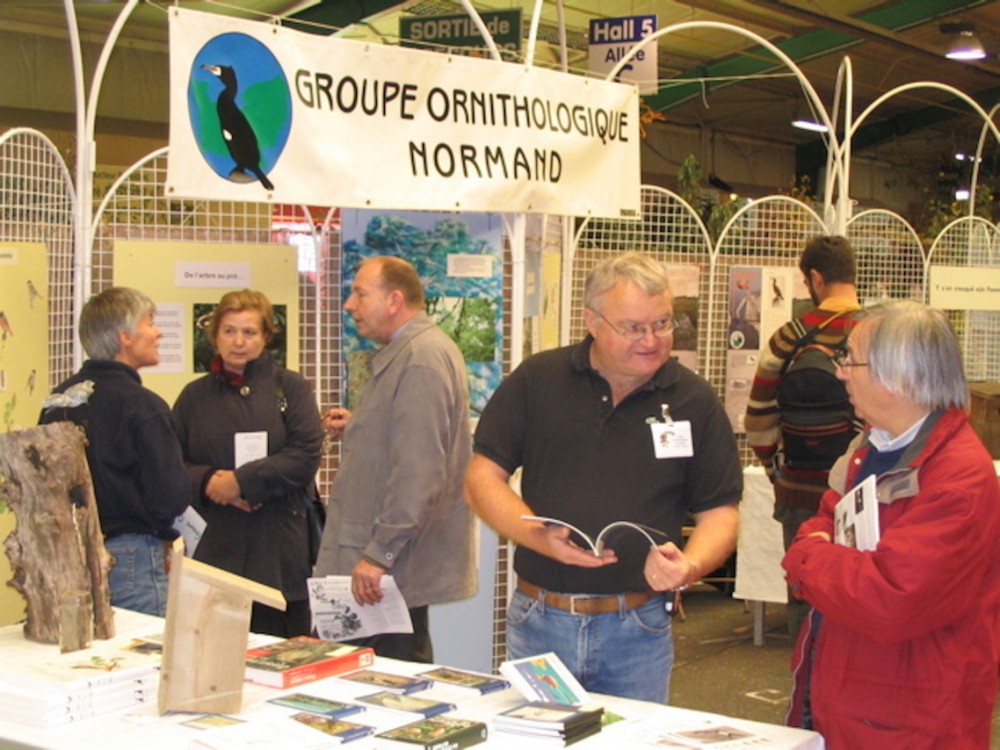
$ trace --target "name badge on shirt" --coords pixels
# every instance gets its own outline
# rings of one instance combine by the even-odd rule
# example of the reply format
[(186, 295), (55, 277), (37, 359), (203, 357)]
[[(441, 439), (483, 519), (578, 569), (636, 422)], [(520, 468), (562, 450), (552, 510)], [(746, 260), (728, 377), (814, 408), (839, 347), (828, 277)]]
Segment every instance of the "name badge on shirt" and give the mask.
[(234, 434), (235, 468), (239, 468), (246, 463), (267, 457), (267, 431), (259, 431), (255, 432), (241, 432)]
[(693, 456), (693, 447), (690, 422), (686, 419), (681, 421), (659, 422), (652, 422), (650, 426), (655, 456), (659, 459), (670, 458), (684, 458)]

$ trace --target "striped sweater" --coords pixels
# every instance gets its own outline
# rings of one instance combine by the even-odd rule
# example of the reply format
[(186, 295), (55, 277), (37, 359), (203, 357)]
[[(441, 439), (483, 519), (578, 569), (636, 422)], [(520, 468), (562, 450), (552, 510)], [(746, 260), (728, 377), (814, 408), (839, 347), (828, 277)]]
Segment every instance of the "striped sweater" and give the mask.
[[(854, 300), (842, 298), (828, 298), (817, 307), (785, 324), (775, 332), (761, 352), (749, 399), (745, 422), (748, 442), (775, 485), (776, 503), (805, 509), (818, 507), (819, 497), (827, 486), (827, 471), (793, 471), (775, 465), (776, 455), (780, 450), (779, 412), (776, 395), (781, 378), (780, 373), (785, 363), (795, 352), (796, 343), (809, 332), (840, 312), (861, 310)], [(813, 343), (836, 347), (844, 341), (855, 321), (848, 316), (843, 316), (830, 324), (813, 339)]]

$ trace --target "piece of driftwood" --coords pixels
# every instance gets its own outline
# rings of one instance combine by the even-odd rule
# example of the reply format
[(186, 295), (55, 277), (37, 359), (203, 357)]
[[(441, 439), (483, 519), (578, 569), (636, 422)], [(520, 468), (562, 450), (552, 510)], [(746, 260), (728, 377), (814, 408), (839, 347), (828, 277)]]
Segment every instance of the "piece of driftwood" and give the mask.
[(287, 606), (280, 591), (183, 556), (183, 540), (179, 539), (172, 544), (167, 611), (157, 708), (161, 714), (171, 710), (205, 713), (239, 713), (241, 709), (251, 607), (254, 600), (283, 611)]
[(24, 595), (27, 605), (24, 633), (27, 638), (46, 643), (59, 643), (60, 602), (72, 592), (90, 592), (93, 609), (93, 635), (101, 640), (112, 637), (115, 632), (107, 576), (113, 561), (104, 546), (93, 487), (85, 450), (86, 439), (80, 428), (70, 422), (60, 422), (0, 435), (0, 492), (16, 516), (16, 528), (3, 543), (14, 574), (9, 585)]

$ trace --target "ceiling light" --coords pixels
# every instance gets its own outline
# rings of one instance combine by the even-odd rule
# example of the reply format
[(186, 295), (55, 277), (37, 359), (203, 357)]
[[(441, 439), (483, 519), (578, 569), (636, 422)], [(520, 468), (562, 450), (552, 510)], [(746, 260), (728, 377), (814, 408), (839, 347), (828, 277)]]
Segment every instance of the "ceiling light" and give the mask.
[(826, 125), (811, 118), (799, 116), (791, 122), (792, 126), (801, 129), (814, 132), (823, 133), (829, 132)]
[(954, 36), (945, 55), (946, 58), (959, 61), (974, 61), (986, 59), (986, 52), (981, 42), (975, 35), (975, 24), (965, 22), (957, 22), (955, 23), (942, 23), (939, 27), (941, 32)]

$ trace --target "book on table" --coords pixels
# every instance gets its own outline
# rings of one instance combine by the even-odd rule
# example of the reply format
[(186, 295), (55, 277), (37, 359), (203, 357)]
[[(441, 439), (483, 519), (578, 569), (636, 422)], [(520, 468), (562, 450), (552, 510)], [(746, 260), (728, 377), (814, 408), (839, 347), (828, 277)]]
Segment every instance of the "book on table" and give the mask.
[(430, 688), (433, 684), (432, 680), (425, 678), (401, 675), (370, 669), (364, 669), (341, 675), (342, 679), (364, 684), (399, 693), (408, 694)]
[(157, 653), (142, 653), (129, 649), (126, 641), (102, 642), (83, 650), (60, 654), (57, 648), (20, 648), (25, 638), (18, 632), (0, 645), (0, 719), (36, 726), (55, 726), (109, 713), (155, 700), (158, 686), (161, 655)]
[(594, 724), (600, 725), (603, 713), (603, 707), (594, 705), (586, 707), (536, 701), (530, 701), (513, 707), (502, 712), (493, 718), (493, 723), (496, 728), (515, 728), (553, 734), (561, 734)]
[(622, 520), (609, 523), (600, 530), (596, 537), (592, 537), (576, 526), (566, 521), (550, 517), (524, 514), (520, 517), (524, 520), (538, 521), (548, 525), (556, 525), (563, 526), (571, 530), (580, 540), (586, 544), (595, 556), (600, 556), (604, 549), (607, 534), (618, 529), (629, 529), (637, 532), (643, 536), (653, 548), (659, 543), (654, 539), (654, 535), (660, 538), (662, 543), (669, 540), (669, 536), (664, 532), (654, 528), (637, 522)]
[(527, 700), (570, 705), (582, 705), (590, 702), (589, 695), (555, 653), (549, 652), (539, 655), (503, 662), (500, 667), (500, 671)]
[(419, 720), (375, 735), (373, 747), (382, 750), (395, 750), (419, 748), (426, 750), (459, 750), (487, 741), (487, 726), (481, 721), (444, 716), (437, 716)]
[(247, 650), (245, 678), (254, 683), (283, 689), (370, 666), (374, 661), (374, 652), (372, 648), (327, 641), (305, 636), (300, 636)]
[(567, 745), (600, 732), (602, 728), (603, 707), (598, 706), (572, 706), (534, 701), (518, 705), (495, 716), (491, 722), (496, 733), (547, 740), (556, 745)]
[(436, 682), (452, 686), (474, 690), (480, 694), (486, 694), (506, 689), (511, 686), (509, 681), (495, 676), (443, 666), (420, 673), (418, 676), (431, 679)]
[(376, 693), (357, 697), (356, 700), (389, 710), (420, 714), (426, 718), (448, 712), (456, 708), (455, 704), (416, 696), (389, 690), (385, 690)]
[(314, 713), (301, 712), (293, 715), (290, 718), (306, 726), (324, 733), (330, 740), (341, 743), (347, 742), (371, 735), (374, 731), (372, 727), (319, 715)]
[(295, 693), (268, 699), (268, 702), (288, 708), (332, 718), (339, 718), (364, 711), (363, 706), (301, 693)]

